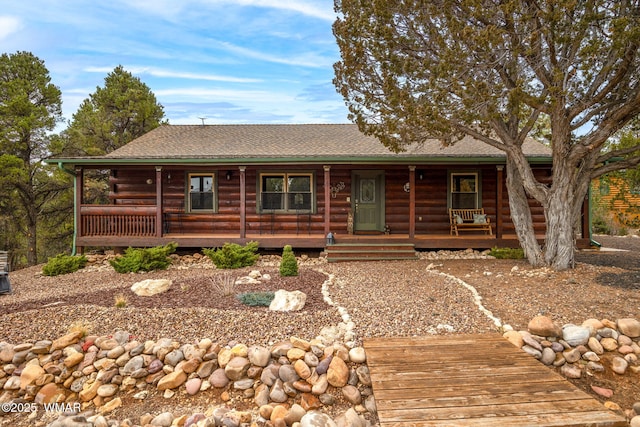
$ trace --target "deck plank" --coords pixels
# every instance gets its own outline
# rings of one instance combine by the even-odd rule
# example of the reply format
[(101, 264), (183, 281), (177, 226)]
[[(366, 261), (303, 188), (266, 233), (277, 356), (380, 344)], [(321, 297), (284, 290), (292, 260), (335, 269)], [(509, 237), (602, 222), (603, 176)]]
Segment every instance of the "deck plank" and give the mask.
[(465, 335), (365, 339), (364, 343), (381, 427), (474, 426), (570, 426), (621, 427), (627, 425), (625, 419), (609, 411), (596, 400), (497, 334)]

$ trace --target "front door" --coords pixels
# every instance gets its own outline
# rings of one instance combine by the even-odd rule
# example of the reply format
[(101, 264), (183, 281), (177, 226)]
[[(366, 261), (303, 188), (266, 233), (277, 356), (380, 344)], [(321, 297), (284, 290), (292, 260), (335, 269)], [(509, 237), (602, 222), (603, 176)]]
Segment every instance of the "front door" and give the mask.
[(353, 175), (354, 189), (352, 208), (354, 213), (354, 231), (384, 231), (384, 208), (385, 204), (384, 197), (384, 171), (354, 171)]

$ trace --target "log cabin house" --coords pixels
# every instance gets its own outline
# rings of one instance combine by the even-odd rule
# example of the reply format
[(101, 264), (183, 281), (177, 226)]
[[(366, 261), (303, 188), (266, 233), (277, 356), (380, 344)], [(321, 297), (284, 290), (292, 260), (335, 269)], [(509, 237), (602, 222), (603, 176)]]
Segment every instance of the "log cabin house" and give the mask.
[[(244, 243), (257, 240), (262, 248), (281, 248), (288, 243), (296, 248), (324, 248), (330, 232), (338, 244), (390, 244), (413, 245), (412, 249), (519, 247), (510, 214), (505, 179), (505, 154), (495, 148), (468, 137), (452, 146), (443, 147), (438, 140), (429, 140), (402, 153), (389, 152), (376, 138), (365, 136), (352, 124), (304, 125), (163, 125), (105, 156), (48, 160), (75, 175), (75, 242), (78, 247), (146, 247), (176, 242), (183, 248), (219, 247), (227, 242)], [(492, 234), (480, 229), (466, 229), (457, 236), (450, 231), (450, 208), (483, 208), (491, 225)], [(90, 169), (110, 170), (108, 206), (84, 204), (85, 174)], [(543, 180), (550, 180), (551, 152), (547, 147), (532, 140), (525, 143), (524, 148), (537, 176)], [(532, 201), (533, 216), (540, 238), (544, 238), (545, 222), (542, 208)], [(588, 203), (586, 203), (580, 246), (589, 245)]]

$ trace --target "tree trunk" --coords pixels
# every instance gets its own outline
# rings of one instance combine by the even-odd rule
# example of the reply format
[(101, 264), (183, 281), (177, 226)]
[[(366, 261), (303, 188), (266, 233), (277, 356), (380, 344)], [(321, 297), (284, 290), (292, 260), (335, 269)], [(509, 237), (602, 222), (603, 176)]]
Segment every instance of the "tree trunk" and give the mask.
[(29, 267), (38, 264), (37, 253), (37, 211), (35, 205), (35, 199), (27, 208), (27, 243), (28, 247), (27, 252), (27, 260)]
[(556, 270), (565, 270), (574, 267), (575, 262), (576, 234), (576, 224), (581, 216), (583, 202), (589, 187), (590, 177), (585, 171), (591, 170), (590, 164), (578, 169), (566, 159), (562, 159), (555, 162), (554, 167), (553, 185), (548, 196), (548, 205), (544, 212), (547, 225), (545, 241), (545, 261)]
[(549, 198), (549, 204), (545, 212), (547, 227), (545, 241), (545, 259), (546, 263), (558, 271), (573, 268), (575, 259), (575, 237), (574, 226), (576, 217), (572, 209), (568, 204), (567, 200), (574, 200), (567, 193), (571, 191), (553, 192)]
[(523, 186), (522, 178), (514, 161), (507, 154), (507, 164), (506, 183), (508, 192), (511, 215), (520, 244), (524, 251), (527, 259), (532, 266), (537, 267), (545, 265), (545, 261), (540, 246), (537, 241), (530, 209), (528, 199)]

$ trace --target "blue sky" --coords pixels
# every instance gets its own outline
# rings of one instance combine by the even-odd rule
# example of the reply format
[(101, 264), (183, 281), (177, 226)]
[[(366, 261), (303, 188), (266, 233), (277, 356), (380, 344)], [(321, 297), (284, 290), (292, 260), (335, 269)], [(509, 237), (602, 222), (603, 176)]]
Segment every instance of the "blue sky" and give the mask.
[(147, 84), (165, 109), (166, 118), (173, 124), (200, 124), (203, 116), (206, 124), (233, 123), (347, 123), (347, 109), (332, 83), (333, 65), (340, 57), (331, 29), (335, 16), (332, 0), (23, 0), (0, 0), (0, 53), (29, 51), (44, 61), (53, 83), (62, 90), (64, 117), (70, 120), (80, 103), (103, 84), (107, 74), (119, 64)]

